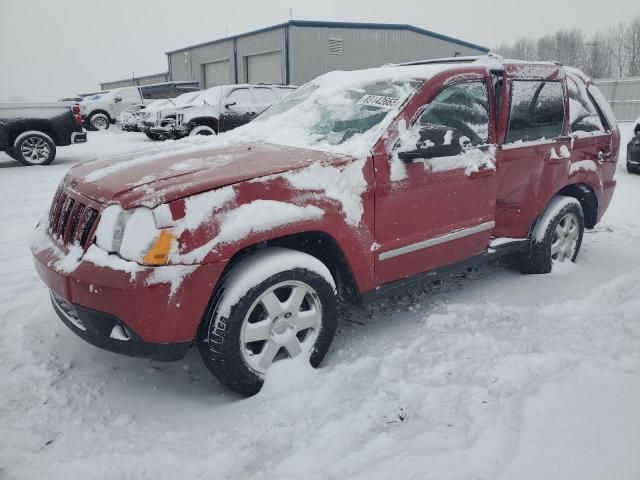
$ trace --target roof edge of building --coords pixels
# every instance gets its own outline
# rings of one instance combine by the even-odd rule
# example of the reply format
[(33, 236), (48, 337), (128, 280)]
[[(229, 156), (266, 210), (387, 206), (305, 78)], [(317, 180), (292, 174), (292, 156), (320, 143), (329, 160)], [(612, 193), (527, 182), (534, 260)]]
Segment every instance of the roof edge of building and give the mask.
[(477, 49), (487, 53), (491, 50), (486, 47), (442, 34), (408, 24), (366, 23), (354, 22), (314, 21), (306, 20), (290, 20), (290, 21), (251, 31), (185, 47), (165, 52), (166, 55), (185, 51), (196, 48), (233, 40), (260, 33), (271, 31), (290, 26), (317, 28), (346, 28), (369, 29), (392, 30), (405, 30), (410, 31), (470, 48)]

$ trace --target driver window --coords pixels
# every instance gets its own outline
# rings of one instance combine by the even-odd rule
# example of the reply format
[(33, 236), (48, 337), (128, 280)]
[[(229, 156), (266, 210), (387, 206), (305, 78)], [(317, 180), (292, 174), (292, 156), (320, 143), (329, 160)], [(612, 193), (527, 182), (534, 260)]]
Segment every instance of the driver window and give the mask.
[(425, 108), (418, 121), (419, 126), (436, 126), (459, 131), (463, 142), (467, 145), (476, 146), (488, 143), (489, 123), (488, 96), (486, 84), (480, 81), (471, 82), (452, 85), (441, 91), (431, 103)]
[(230, 108), (240, 108), (250, 106), (252, 103), (249, 90), (246, 88), (241, 88), (233, 91), (227, 96), (226, 104), (235, 102), (237, 103)]

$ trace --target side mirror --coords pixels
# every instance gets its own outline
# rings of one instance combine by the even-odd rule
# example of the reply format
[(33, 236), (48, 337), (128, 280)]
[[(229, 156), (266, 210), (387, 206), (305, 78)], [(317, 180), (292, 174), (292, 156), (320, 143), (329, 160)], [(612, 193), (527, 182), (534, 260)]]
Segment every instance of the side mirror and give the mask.
[(419, 139), (414, 150), (402, 151), (398, 152), (398, 157), (402, 160), (408, 162), (418, 159), (426, 159), (436, 157), (443, 157), (459, 155), (464, 151), (461, 132), (457, 129), (440, 126), (431, 125), (420, 128), (419, 135)]
[(114, 99), (114, 103), (118, 103), (122, 101), (122, 98), (120, 97), (115, 97)]
[(225, 104), (225, 108), (228, 108), (232, 106), (234, 106), (238, 103), (236, 101), (232, 101), (230, 102)]

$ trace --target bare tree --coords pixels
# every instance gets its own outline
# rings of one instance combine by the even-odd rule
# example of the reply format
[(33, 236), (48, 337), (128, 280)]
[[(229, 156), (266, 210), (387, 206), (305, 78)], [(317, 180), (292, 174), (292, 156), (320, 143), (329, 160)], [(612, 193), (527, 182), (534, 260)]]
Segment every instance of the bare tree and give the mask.
[(627, 76), (636, 76), (640, 75), (640, 15), (633, 18), (629, 24), (625, 38), (625, 51), (627, 59)]
[(610, 28), (608, 34), (608, 42), (610, 46), (612, 57), (612, 67), (615, 71), (616, 77), (621, 77), (625, 76), (627, 59), (626, 58), (625, 43), (626, 39), (627, 27), (622, 21), (617, 26)]
[(585, 51), (585, 44), (584, 33), (578, 29), (560, 30), (552, 37), (555, 53), (554, 59), (565, 65), (575, 66), (580, 67), (584, 67)]
[(585, 72), (593, 78), (607, 78), (611, 76), (612, 68), (612, 53), (609, 42), (605, 34), (598, 30), (587, 43), (587, 49), (586, 56), (583, 68)]

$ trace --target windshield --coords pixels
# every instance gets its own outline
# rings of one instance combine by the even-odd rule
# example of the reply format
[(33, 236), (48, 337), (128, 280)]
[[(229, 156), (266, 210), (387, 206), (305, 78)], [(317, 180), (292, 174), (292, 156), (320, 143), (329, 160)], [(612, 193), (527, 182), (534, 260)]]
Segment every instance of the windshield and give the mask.
[(366, 76), (356, 76), (352, 79), (352, 72), (332, 72), (313, 81), (292, 92), (274, 104), (255, 120), (263, 125), (259, 128), (266, 133), (265, 141), (289, 145), (311, 147), (334, 150), (353, 150), (330, 148), (349, 144), (357, 149), (370, 148), (373, 142), (378, 139), (408, 97), (418, 89), (422, 82), (409, 79), (394, 79), (389, 77), (368, 80)]
[(221, 93), (222, 90), (220, 86), (217, 86), (201, 92), (192, 92), (196, 93), (195, 97), (187, 103), (183, 104), (183, 106), (189, 106), (218, 105), (220, 101)]
[(170, 102), (177, 106), (183, 106), (188, 104), (197, 98), (202, 92), (197, 91), (195, 92), (190, 92), (184, 93), (175, 98), (170, 100)]

